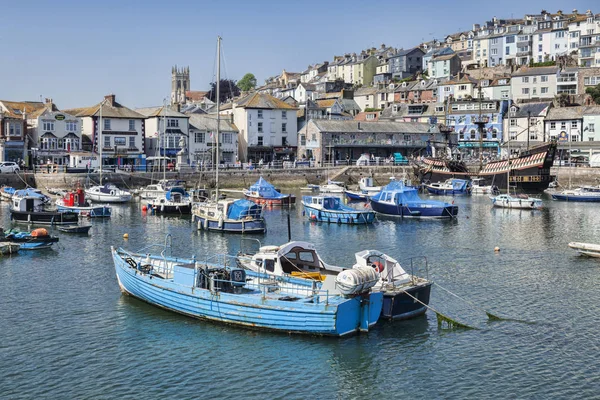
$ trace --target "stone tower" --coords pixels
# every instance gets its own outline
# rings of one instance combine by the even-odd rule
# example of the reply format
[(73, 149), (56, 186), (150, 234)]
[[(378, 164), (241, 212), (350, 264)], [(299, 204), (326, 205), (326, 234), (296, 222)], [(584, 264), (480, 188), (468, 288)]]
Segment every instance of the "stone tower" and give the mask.
[(172, 67), (172, 76), (171, 99), (171, 104), (185, 104), (185, 99), (186, 91), (190, 91), (190, 82), (189, 67), (183, 67), (179, 70), (177, 66)]

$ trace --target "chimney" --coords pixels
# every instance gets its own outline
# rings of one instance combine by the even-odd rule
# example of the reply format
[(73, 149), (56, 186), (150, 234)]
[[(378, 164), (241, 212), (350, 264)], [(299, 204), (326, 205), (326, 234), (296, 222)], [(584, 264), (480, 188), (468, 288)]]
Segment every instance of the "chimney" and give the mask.
[(48, 110), (51, 111), (53, 110), (53, 99), (51, 98), (45, 98), (45, 105)]
[(110, 106), (114, 106), (115, 102), (115, 95), (113, 94), (108, 95), (104, 96), (105, 100), (107, 100), (107, 102)]
[(575, 15), (578, 15), (578, 10), (577, 9), (573, 9), (572, 13)]
[(357, 124), (358, 131), (359, 130), (361, 130), (361, 124), (360, 120)]

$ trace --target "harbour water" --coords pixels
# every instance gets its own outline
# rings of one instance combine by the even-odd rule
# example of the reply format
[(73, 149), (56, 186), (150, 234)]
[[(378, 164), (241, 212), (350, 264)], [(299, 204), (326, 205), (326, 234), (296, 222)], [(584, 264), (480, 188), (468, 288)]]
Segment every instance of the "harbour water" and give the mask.
[[(303, 215), (300, 203), (291, 210), (292, 239), (314, 242), (322, 258), (330, 264), (351, 266), (357, 251), (374, 247), (400, 260), (424, 254), (428, 258), (429, 278), (482, 309), (474, 308), (433, 286), (431, 306), (478, 329), (440, 329), (433, 312), (415, 320), (383, 323), (366, 334), (340, 339), (265, 333), (200, 321), (168, 312), (120, 294), (109, 252), (111, 245), (137, 250), (150, 243), (162, 243), (167, 232), (173, 236), (173, 253), (201, 257), (216, 253), (236, 253), (240, 247), (240, 236), (195, 231), (189, 218), (142, 215), (140, 202), (114, 207), (112, 220), (94, 222), (89, 237), (52, 231), (61, 238), (55, 249), (0, 258), (0, 398), (261, 398), (425, 398), (595, 398), (600, 390), (597, 333), (600, 320), (600, 261), (577, 256), (566, 244), (571, 241), (600, 243), (600, 214), (596, 205), (546, 201), (542, 211), (493, 210), (487, 197), (454, 198), (460, 209), (456, 221), (422, 221), (380, 217), (372, 227), (310, 223)], [(287, 210), (265, 210), (269, 233), (256, 236), (263, 244), (280, 244), (287, 240)], [(0, 217), (6, 230), (10, 226), (8, 203), (0, 204)], [(482, 308), (498, 315), (524, 321), (488, 321)]]

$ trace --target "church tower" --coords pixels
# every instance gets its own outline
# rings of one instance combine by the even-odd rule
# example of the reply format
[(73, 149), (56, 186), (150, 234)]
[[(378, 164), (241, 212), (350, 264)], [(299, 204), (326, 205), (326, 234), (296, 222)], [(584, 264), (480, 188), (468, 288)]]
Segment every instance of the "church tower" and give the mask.
[(190, 82), (189, 67), (183, 67), (179, 70), (177, 66), (172, 67), (172, 76), (171, 99), (171, 104), (185, 104), (186, 92), (190, 90)]

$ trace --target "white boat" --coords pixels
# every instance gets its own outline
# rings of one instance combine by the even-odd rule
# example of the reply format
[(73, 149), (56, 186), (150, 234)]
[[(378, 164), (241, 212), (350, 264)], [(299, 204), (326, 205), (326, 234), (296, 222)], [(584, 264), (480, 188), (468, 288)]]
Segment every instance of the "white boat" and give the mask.
[(322, 193), (344, 193), (345, 191), (345, 187), (344, 187), (342, 182), (331, 181), (329, 180), (328, 179), (328, 183), (319, 187), (319, 191)]
[(501, 208), (518, 209), (528, 209), (533, 210), (542, 208), (543, 204), (541, 199), (519, 194), (519, 195), (500, 194), (500, 195), (490, 197), (493, 207)]
[(365, 192), (369, 195), (373, 195), (379, 193), (383, 187), (379, 186), (374, 186), (373, 182), (374, 182), (372, 177), (362, 177), (359, 181), (359, 188), (361, 192), (365, 193)]
[(138, 191), (140, 199), (145, 199), (149, 200), (164, 197), (167, 192), (174, 187), (178, 187), (185, 188), (185, 182), (180, 180), (173, 180), (163, 179), (158, 182), (159, 183), (148, 185)]
[(93, 186), (85, 190), (86, 197), (93, 201), (105, 203), (123, 203), (128, 202), (132, 199), (132, 195), (130, 192), (120, 189), (114, 185), (110, 184), (106, 184), (103, 186)]
[(485, 178), (472, 178), (471, 182), (472, 186), (471, 193), (475, 195), (486, 195), (497, 193), (499, 189), (493, 185), (485, 185)]
[(567, 245), (574, 249), (583, 255), (600, 258), (600, 245), (596, 244), (577, 242), (571, 242)]

